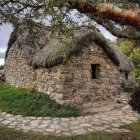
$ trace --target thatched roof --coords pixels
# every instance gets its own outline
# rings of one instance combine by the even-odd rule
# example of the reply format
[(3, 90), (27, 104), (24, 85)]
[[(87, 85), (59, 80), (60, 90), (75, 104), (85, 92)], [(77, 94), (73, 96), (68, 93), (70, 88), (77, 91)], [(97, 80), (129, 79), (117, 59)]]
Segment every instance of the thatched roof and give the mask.
[[(29, 64), (36, 68), (41, 67), (45, 67), (47, 68), (55, 66), (64, 62), (64, 60), (68, 59), (74, 55), (78, 54), (84, 47), (88, 47), (89, 45), (90, 44), (94, 42), (103, 48), (113, 62), (118, 66), (119, 70), (128, 72), (132, 70), (133, 68), (133, 64), (129, 61), (127, 57), (120, 52), (119, 47), (113, 45), (108, 42), (107, 40), (99, 31), (90, 29), (83, 27), (75, 31), (74, 35), (75, 41), (68, 46), (65, 45), (57, 39), (55, 38), (49, 38), (49, 31), (44, 30), (40, 30), (40, 32), (44, 34), (38, 38), (36, 46), (38, 45), (38, 47), (34, 48), (30, 46), (30, 45), (27, 41), (29, 37), (29, 32), (25, 27), (21, 26), (20, 29), (23, 31), (21, 32), (20, 33), (16, 27), (11, 35), (8, 46), (7, 53), (7, 55), (9, 50), (12, 46), (14, 47), (18, 46), (19, 47), (23, 50), (25, 54), (28, 59)], [(69, 39), (65, 39), (68, 41), (69, 43)]]

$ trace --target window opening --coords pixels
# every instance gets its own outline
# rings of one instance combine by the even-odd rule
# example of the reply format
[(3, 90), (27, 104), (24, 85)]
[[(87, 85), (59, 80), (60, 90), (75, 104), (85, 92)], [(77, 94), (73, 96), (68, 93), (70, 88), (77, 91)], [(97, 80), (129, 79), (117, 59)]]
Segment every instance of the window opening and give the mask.
[(129, 74), (128, 72), (125, 72), (125, 80), (128, 80)]
[(94, 79), (98, 79), (99, 77), (99, 66), (101, 65), (97, 64), (91, 64), (91, 78)]

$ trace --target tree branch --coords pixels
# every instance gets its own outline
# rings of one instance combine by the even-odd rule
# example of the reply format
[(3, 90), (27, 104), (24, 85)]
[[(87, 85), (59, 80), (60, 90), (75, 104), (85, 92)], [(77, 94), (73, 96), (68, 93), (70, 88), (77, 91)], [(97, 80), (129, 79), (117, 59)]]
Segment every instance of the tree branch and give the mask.
[[(7, 21), (13, 23), (16, 21), (21, 20), (26, 17), (26, 13), (25, 11), (27, 8), (28, 14), (32, 14), (31, 18), (37, 17), (37, 13), (42, 9), (41, 13), (43, 18), (49, 14), (52, 16), (53, 10), (49, 9), (49, 10), (46, 7), (47, 3), (50, 7), (61, 9), (63, 7), (67, 7), (71, 9), (77, 9), (79, 12), (84, 14), (90, 17), (90, 18), (103, 26), (114, 35), (118, 37), (131, 39), (140, 40), (140, 9), (138, 9), (140, 4), (140, 0), (122, 0), (124, 1), (118, 0), (109, 0), (109, 4), (108, 1), (101, 2), (101, 0), (43, 0), (38, 2), (38, 0), (32, 0), (28, 1), (22, 0), (1, 0), (0, 7), (0, 20), (5, 22)], [(121, 25), (121, 27), (126, 26), (133, 30), (130, 30), (124, 29), (115, 27), (117, 26), (114, 25), (117, 24)], [(129, 5), (126, 8), (125, 5)], [(137, 7), (136, 11), (134, 8)], [(50, 13), (47, 11), (52, 11)], [(131, 8), (131, 10), (127, 9)], [(113, 3), (114, 1), (115, 5)]]
[(131, 30), (127, 28), (122, 30), (118, 28), (116, 28), (116, 27), (110, 20), (98, 18), (99, 17), (92, 16), (91, 18), (95, 20), (96, 22), (104, 27), (111, 33), (115, 36), (121, 38), (125, 38), (129, 39), (140, 40), (140, 32), (138, 31), (135, 30), (137, 29)]
[(88, 0), (68, 0), (68, 2), (71, 6), (71, 7), (76, 9), (82, 13), (86, 13), (85, 14), (89, 13), (95, 16), (102, 17), (104, 16), (105, 17), (109, 19), (117, 22), (121, 24), (134, 26), (136, 27), (140, 27), (140, 17), (137, 13), (138, 11), (134, 10), (136, 11), (125, 10), (125, 11), (121, 9), (120, 8), (113, 5), (114, 4), (96, 3), (90, 3), (86, 1)]

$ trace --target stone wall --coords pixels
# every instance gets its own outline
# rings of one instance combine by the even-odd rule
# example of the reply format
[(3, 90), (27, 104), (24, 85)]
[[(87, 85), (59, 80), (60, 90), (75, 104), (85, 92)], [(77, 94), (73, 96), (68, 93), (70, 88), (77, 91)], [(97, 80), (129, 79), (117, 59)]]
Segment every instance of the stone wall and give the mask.
[[(87, 112), (94, 112), (94, 108), (96, 108), (99, 106), (105, 106), (106, 104), (117, 100), (123, 92), (123, 90), (121, 87), (121, 83), (124, 79), (124, 73), (119, 71), (117, 66), (108, 57), (101, 47), (100, 47), (94, 43), (88, 47), (83, 50), (78, 56), (73, 56), (66, 64), (55, 66), (57, 67), (46, 69), (44, 68), (34, 69), (27, 64), (27, 60), (22, 51), (17, 46), (11, 47), (6, 62), (5, 71), (6, 81), (12, 85), (19, 87), (35, 90), (42, 92), (48, 95), (53, 99), (55, 99), (58, 103), (63, 104), (69, 104), (75, 106), (84, 110)], [(91, 64), (99, 64), (99, 79), (91, 79)], [(131, 76), (128, 77), (131, 78)]]
[(0, 81), (5, 81), (5, 77), (4, 70), (0, 70)]

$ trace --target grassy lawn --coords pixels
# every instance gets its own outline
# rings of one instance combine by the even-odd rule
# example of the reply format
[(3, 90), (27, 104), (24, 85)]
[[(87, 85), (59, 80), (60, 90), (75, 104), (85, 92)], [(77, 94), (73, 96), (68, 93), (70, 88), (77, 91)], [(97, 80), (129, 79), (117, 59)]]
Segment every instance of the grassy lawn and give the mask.
[(29, 90), (19, 88), (15, 88), (3, 82), (0, 82), (0, 109), (4, 112), (5, 112), (17, 115), (30, 116), (44, 116), (61, 117), (79, 116), (81, 112), (72, 107), (68, 106), (63, 106), (58, 104), (54, 101), (49, 99), (50, 98), (46, 95), (40, 93), (28, 91)]

